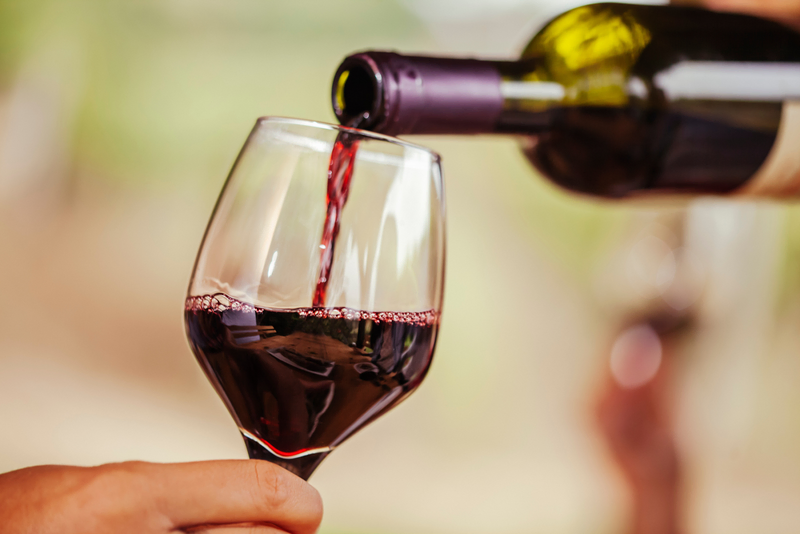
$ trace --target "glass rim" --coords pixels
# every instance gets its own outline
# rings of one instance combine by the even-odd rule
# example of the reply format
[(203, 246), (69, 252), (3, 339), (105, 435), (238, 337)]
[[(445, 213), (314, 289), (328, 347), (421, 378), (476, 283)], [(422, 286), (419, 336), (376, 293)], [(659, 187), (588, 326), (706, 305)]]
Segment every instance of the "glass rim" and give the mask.
[(339, 125), (320, 121), (279, 116), (268, 116), (257, 117), (256, 124), (259, 125), (266, 123), (277, 123), (292, 124), (330, 130), (339, 132), (343, 131), (352, 132), (362, 137), (390, 143), (407, 148), (424, 151), (432, 156), (435, 162), (439, 163), (442, 157), (436, 152), (426, 147), (390, 136), (366, 130)]

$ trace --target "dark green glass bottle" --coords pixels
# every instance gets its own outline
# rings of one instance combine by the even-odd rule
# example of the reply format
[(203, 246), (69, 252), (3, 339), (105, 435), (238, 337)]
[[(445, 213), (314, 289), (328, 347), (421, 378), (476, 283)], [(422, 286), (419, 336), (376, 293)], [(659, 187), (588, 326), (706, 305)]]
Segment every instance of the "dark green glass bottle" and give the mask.
[(358, 122), (360, 127), (392, 135), (413, 134), (520, 134), (526, 156), (542, 173), (561, 186), (577, 192), (608, 197), (623, 197), (645, 192), (731, 192), (747, 186), (778, 195), (800, 181), (800, 160), (785, 157), (800, 140), (788, 135), (800, 126), (788, 124), (800, 115), (800, 34), (780, 24), (755, 17), (684, 7), (602, 3), (575, 8), (553, 19), (533, 38), (517, 61), (485, 61), (474, 59), (405, 56), (391, 52), (364, 52), (347, 57), (335, 75), (332, 91), (333, 108), (341, 123)]

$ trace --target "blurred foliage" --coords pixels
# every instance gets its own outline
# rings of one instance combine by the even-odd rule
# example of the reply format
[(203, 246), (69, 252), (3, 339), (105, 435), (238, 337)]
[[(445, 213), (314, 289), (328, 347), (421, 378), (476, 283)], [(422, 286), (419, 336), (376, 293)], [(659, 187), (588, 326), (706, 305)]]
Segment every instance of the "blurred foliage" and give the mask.
[(20, 61), (20, 51), (24, 46), (24, 41), (29, 32), (28, 24), (37, 17), (36, 16), (44, 0), (32, 0), (28, 2), (21, 2), (13, 0), (0, 0), (0, 84), (6, 84)]
[(509, 154), (504, 160), (507, 166), (524, 167), (516, 172), (508, 169), (509, 175), (516, 178), (505, 193), (514, 202), (521, 231), (536, 235), (543, 247), (559, 260), (559, 267), (564, 267), (585, 283), (591, 283), (597, 268), (597, 262), (602, 260), (608, 252), (610, 246), (614, 244), (634, 210), (641, 209), (630, 204), (623, 205), (599, 201), (585, 197), (578, 197), (561, 189), (540, 176), (531, 176), (529, 164), (514, 146), (516, 154)]
[[(426, 136), (418, 139), (421, 144), (432, 147), (442, 154), (444, 171), (448, 186), (448, 209), (453, 216), (458, 209), (470, 208), (477, 228), (470, 231), (494, 231), (501, 226), (513, 229), (513, 235), (495, 235), (494, 240), (513, 239), (520, 244), (533, 242), (537, 252), (546, 257), (561, 272), (577, 283), (590, 284), (598, 262), (603, 258), (635, 211), (649, 208), (630, 203), (601, 202), (587, 197), (578, 197), (559, 188), (537, 173), (525, 158), (514, 139), (503, 137), (454, 137), (444, 138)], [(460, 194), (469, 194), (469, 198), (460, 198)], [(488, 272), (484, 276), (491, 277), (494, 273)], [(459, 182), (457, 189), (453, 184)]]
[(418, 21), (392, 2), (362, 2), (347, 0), (329, 3), (303, 0), (289, 2), (245, 0), (215, 1), (36, 0), (23, 2), (3, 0), (0, 6), (0, 80), (8, 85), (18, 67), (35, 56), (55, 56), (61, 84), (76, 87), (79, 93), (73, 143), (76, 166), (105, 179), (149, 184), (213, 178), (203, 169), (228, 165), (257, 116), (271, 114), (330, 120), (327, 85), (340, 58), (352, 49), (372, 45), (389, 47), (412, 41), (423, 35)]
[(783, 310), (792, 305), (797, 305), (797, 297), (800, 293), (800, 206), (789, 206), (784, 209), (784, 215), (783, 238), (780, 244), (782, 258), (779, 262), (780, 271), (776, 277), (777, 302), (779, 309)]

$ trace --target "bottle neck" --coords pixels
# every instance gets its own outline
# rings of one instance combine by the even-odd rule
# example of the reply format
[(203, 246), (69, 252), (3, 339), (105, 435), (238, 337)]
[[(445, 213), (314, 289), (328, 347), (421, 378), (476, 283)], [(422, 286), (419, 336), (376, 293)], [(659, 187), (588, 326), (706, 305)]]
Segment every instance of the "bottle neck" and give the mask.
[(556, 83), (543, 82), (539, 83), (513, 81), (516, 73), (530, 67), (520, 64), (535, 61), (530, 59), (520, 62), (414, 56), (406, 56), (390, 52), (369, 51), (348, 56), (338, 69), (333, 81), (332, 102), (337, 119), (344, 125), (359, 120), (359, 127), (390, 135), (415, 134), (472, 134), (501, 132), (510, 133), (519, 132), (532, 133), (546, 128), (548, 115), (544, 105), (541, 112), (517, 113), (509, 109), (508, 102), (515, 100), (550, 102), (563, 99), (563, 87)]

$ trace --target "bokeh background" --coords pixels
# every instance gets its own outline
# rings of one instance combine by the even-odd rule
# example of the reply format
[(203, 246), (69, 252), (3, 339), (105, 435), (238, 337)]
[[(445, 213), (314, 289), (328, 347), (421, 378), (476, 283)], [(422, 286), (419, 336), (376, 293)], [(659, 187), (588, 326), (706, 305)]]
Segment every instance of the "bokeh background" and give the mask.
[[(414, 138), (442, 154), (448, 201), (448, 268), (442, 332), (432, 369), (423, 387), (405, 403), (345, 443), (312, 477), (327, 506), (321, 533), (624, 533), (633, 499), (612, 458), (595, 416), (598, 399), (610, 379), (609, 352), (620, 331), (633, 322), (666, 313), (687, 323), (670, 353), (669, 414), (683, 468), (681, 524), (691, 533), (787, 533), (800, 531), (800, 213), (793, 205), (708, 199), (674, 203), (599, 203), (567, 195), (539, 178), (522, 157), (513, 138)], [(246, 457), (237, 429), (195, 362), (183, 337), (182, 304), (196, 250), (222, 182), (256, 117), (275, 114), (332, 122), (328, 86), (339, 60), (351, 51), (368, 48), (512, 58), (545, 19), (575, 4), (568, 0), (288, 0), (0, 0), (0, 472), (42, 463), (94, 464), (124, 460), (177, 461)]]

